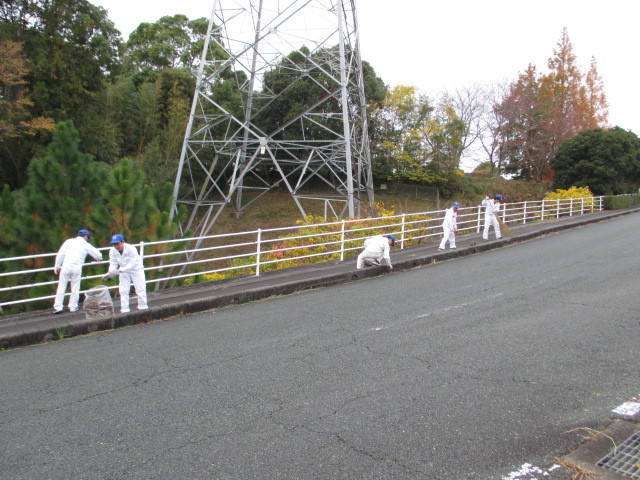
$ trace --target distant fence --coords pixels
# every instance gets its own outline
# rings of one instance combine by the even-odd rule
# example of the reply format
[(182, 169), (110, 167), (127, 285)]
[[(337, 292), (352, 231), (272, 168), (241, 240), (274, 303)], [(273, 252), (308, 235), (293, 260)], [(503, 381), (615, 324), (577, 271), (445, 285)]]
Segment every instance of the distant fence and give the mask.
[[(235, 233), (136, 244), (144, 261), (148, 284), (156, 286), (181, 284), (233, 275), (259, 275), (266, 270), (289, 267), (306, 263), (334, 260), (344, 260), (362, 250), (362, 239), (377, 234), (395, 234), (400, 248), (431, 242), (434, 237), (440, 237), (445, 209), (427, 212), (374, 218), (352, 219), (326, 223), (271, 229), (260, 229)], [(0, 259), (0, 308), (54, 299), (57, 279), (37, 282), (33, 280), (40, 272), (51, 272), (56, 253), (43, 254)], [(583, 198), (530, 201), (504, 204), (499, 214), (504, 223), (511, 225), (524, 224), (589, 213), (602, 210), (605, 196)], [(458, 236), (480, 232), (484, 225), (484, 212), (481, 206), (463, 207), (458, 210)], [(164, 253), (145, 254), (146, 250), (155, 251), (155, 247), (180, 242), (193, 245), (201, 239), (201, 246), (197, 249), (186, 249)], [(94, 284), (107, 271), (108, 261), (97, 262), (103, 269), (101, 274), (89, 273), (81, 278)], [(8, 265), (19, 265), (15, 270), (9, 271)], [(1, 297), (11, 296), (10, 301)], [(41, 293), (49, 289), (48, 295)], [(109, 246), (98, 250), (108, 250)]]

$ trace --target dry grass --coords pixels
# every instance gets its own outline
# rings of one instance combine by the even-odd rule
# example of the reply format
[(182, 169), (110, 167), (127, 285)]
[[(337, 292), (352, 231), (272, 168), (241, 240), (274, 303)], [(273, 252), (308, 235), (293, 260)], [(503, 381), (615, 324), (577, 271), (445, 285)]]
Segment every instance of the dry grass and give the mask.
[(595, 474), (576, 465), (565, 461), (557, 457), (554, 459), (557, 463), (567, 470), (573, 475), (572, 480), (585, 480), (598, 478)]
[[(572, 480), (586, 480), (599, 478), (596, 474), (585, 469), (579, 466), (556, 457), (555, 460), (560, 465), (571, 472), (573, 476)], [(609, 439), (615, 448), (617, 448), (616, 444), (612, 437), (609, 436), (600, 431), (586, 427), (577, 428), (562, 433), (566, 434), (578, 432), (585, 442), (590, 441), (600, 435), (601, 435)]]
[(589, 441), (595, 439), (599, 434), (609, 439), (612, 443), (615, 449), (617, 446), (613, 438), (607, 435), (600, 431), (586, 427), (581, 427), (579, 428), (570, 430), (562, 433), (567, 434), (577, 432), (584, 431), (585, 433), (581, 435), (582, 439), (585, 441)]

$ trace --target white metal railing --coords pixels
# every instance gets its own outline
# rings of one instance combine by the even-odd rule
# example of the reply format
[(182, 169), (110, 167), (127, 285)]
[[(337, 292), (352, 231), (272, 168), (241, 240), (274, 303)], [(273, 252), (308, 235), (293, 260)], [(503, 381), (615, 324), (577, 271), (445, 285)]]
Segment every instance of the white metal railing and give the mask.
[[(375, 234), (395, 234), (401, 250), (408, 244), (428, 243), (431, 239), (442, 235), (442, 222), (445, 209), (412, 214), (403, 214), (385, 217), (343, 220), (334, 222), (269, 229), (260, 229), (242, 232), (136, 244), (145, 263), (145, 272), (153, 273), (147, 281), (148, 285), (169, 282), (187, 282), (197, 276), (221, 274), (235, 270), (237, 274), (260, 275), (265, 268), (276, 268), (281, 264), (301, 264), (305, 259), (343, 260), (352, 252), (362, 249), (362, 239)], [(43, 254), (0, 259), (0, 308), (30, 302), (54, 299), (57, 279), (36, 282), (32, 280), (38, 273), (51, 272), (56, 253)], [(503, 204), (499, 214), (503, 222), (510, 225), (521, 224), (589, 213), (603, 209), (604, 196), (586, 198), (530, 201)], [(459, 208), (457, 218), (459, 235), (479, 233), (484, 226), (484, 214), (481, 206)], [(188, 248), (165, 252), (160, 251), (176, 244), (195, 244), (199, 239), (203, 246), (197, 249)], [(108, 260), (84, 265), (104, 265), (103, 273), (83, 275), (82, 280), (94, 280), (106, 273)], [(42, 289), (50, 286), (52, 294), (34, 296), (32, 289)], [(9, 262), (16, 262), (20, 267), (14, 271), (5, 271)], [(29, 265), (42, 265), (35, 269)], [(13, 295), (12, 299), (2, 298)], [(98, 249), (105, 251), (108, 247)]]

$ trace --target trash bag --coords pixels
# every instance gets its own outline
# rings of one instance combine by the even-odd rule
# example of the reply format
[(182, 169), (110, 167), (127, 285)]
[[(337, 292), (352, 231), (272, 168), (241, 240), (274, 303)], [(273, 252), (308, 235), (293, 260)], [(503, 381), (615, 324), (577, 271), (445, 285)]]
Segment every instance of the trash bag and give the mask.
[(114, 312), (113, 302), (107, 287), (103, 285), (99, 285), (90, 289), (85, 292), (85, 299), (83, 303), (83, 307), (87, 319), (111, 316)]

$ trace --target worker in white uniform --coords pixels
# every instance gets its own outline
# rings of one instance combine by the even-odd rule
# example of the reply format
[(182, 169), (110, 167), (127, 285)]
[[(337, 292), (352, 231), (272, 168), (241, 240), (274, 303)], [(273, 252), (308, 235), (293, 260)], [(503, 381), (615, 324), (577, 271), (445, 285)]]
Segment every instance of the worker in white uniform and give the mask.
[(500, 226), (497, 219), (497, 215), (500, 211), (501, 203), (503, 199), (502, 195), (498, 194), (492, 199), (488, 196), (483, 200), (481, 205), (485, 208), (485, 220), (483, 234), (483, 239), (488, 241), (490, 227), (493, 226), (494, 228), (496, 239), (500, 239), (501, 235)]
[(53, 308), (53, 314), (59, 314), (66, 310), (63, 305), (66, 288), (68, 283), (71, 283), (71, 291), (68, 306), (68, 310), (73, 312), (78, 310), (79, 295), (82, 271), (82, 267), (88, 254), (97, 261), (102, 260), (102, 255), (100, 251), (91, 245), (88, 241), (91, 237), (90, 232), (84, 228), (78, 231), (77, 237), (66, 240), (62, 245), (56, 256), (54, 270), (55, 275), (59, 275), (58, 287)]
[(134, 246), (126, 243), (122, 234), (116, 234), (112, 236), (110, 243), (112, 247), (109, 251), (109, 259), (110, 263), (108, 272), (103, 278), (104, 282), (119, 275), (119, 280), (120, 308), (122, 313), (130, 312), (129, 301), (131, 284), (133, 284), (137, 297), (137, 305), (140, 310), (148, 308), (146, 290), (146, 282), (142, 258)]
[(443, 237), (439, 246), (438, 251), (444, 251), (446, 243), (448, 240), (450, 249), (456, 249), (455, 234), (457, 230), (457, 211), (460, 207), (459, 202), (454, 202), (451, 207), (446, 210), (442, 225), (443, 229)]
[(384, 264), (393, 269), (390, 259), (390, 247), (395, 246), (396, 238), (394, 235), (380, 235), (366, 239), (364, 243), (365, 250), (357, 256), (357, 269), (362, 269), (366, 266), (377, 266)]

